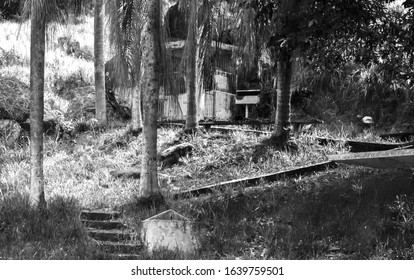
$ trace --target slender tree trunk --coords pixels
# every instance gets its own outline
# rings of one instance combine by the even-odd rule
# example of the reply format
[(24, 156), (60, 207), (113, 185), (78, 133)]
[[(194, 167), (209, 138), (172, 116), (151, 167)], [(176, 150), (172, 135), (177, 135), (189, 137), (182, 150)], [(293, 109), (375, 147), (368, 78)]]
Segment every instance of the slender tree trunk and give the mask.
[(277, 105), (275, 119), (275, 129), (273, 133), (272, 137), (275, 141), (279, 143), (283, 143), (287, 141), (289, 137), (290, 116), (291, 108), (290, 102), (291, 96), (290, 90), (291, 82), (291, 69), (292, 65), (291, 58), (291, 54), (289, 50), (280, 50), (279, 57), (277, 63), (278, 78), (277, 81)]
[(205, 108), (205, 91), (203, 83), (203, 73), (202, 71), (204, 59), (204, 52), (201, 48), (201, 44), (199, 42), (198, 44), (197, 52), (196, 59), (197, 57), (196, 64), (197, 65), (196, 72), (196, 88), (198, 92), (197, 97), (198, 95), (198, 120), (200, 120), (204, 118)]
[[(141, 50), (139, 46), (135, 46), (133, 50), (134, 50), (134, 57), (135, 67), (133, 67), (133, 83), (134, 87), (132, 97), (131, 111), (132, 115), (131, 122), (131, 130), (133, 134), (137, 134), (142, 132), (143, 128), (142, 111), (142, 88), (140, 80), (141, 76), (141, 68), (142, 54)], [(140, 23), (135, 26), (139, 27), (135, 32), (135, 38), (136, 42), (141, 42), (142, 27)]]
[(186, 89), (188, 97), (187, 104), (187, 108), (186, 125), (185, 130), (195, 130), (198, 126), (198, 100), (196, 76), (197, 62), (197, 0), (191, 0), (190, 3), (190, 16), (188, 28), (187, 41), (187, 45), (188, 49), (187, 53), (188, 57), (186, 59), (186, 77), (185, 81), (186, 85)]
[(143, 125), (142, 119), (141, 100), (141, 86), (137, 85), (133, 88), (132, 99), (132, 105), (131, 112), (132, 110), (131, 131), (134, 133), (139, 133), (142, 131)]
[(141, 177), (139, 193), (139, 197), (147, 197), (160, 192), (158, 184), (157, 165), (157, 119), (158, 103), (160, 83), (160, 69), (161, 47), (160, 29), (161, 5), (160, 0), (145, 0), (144, 3), (145, 18), (141, 36), (142, 58), (141, 62), (142, 80), (141, 82), (142, 86), (143, 122), (143, 148), (141, 172)]
[(30, 59), (30, 89), (31, 93), (30, 100), (30, 150), (31, 166), (30, 189), (30, 204), (34, 207), (45, 207), (44, 179), (43, 170), (43, 127), (44, 105), (44, 78), (45, 56), (45, 17), (40, 7), (36, 9), (36, 4), (32, 0), (31, 7), (31, 36)]
[(107, 122), (106, 111), (105, 81), (104, 51), (104, 0), (95, 0), (94, 17), (94, 55), (95, 77), (95, 88), (96, 100), (95, 105), (96, 115), (99, 125), (106, 126)]

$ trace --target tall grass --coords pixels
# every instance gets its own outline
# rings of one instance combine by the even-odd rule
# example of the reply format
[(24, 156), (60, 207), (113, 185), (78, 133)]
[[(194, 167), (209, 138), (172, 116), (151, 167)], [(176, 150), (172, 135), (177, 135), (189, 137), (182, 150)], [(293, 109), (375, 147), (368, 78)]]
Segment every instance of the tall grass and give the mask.
[(5, 197), (0, 205), (0, 259), (84, 259), (97, 258), (101, 253), (99, 248), (88, 242), (86, 232), (79, 219), (80, 209), (75, 199), (56, 197), (48, 202), (48, 207), (40, 212), (30, 207), (28, 199), (26, 195), (14, 195)]

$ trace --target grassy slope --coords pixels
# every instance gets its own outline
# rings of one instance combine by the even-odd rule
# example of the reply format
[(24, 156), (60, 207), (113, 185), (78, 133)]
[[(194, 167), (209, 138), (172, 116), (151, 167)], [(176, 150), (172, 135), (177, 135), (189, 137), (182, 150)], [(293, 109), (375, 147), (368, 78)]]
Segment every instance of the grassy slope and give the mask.
[[(298, 151), (290, 152), (256, 148), (263, 138), (250, 134), (236, 132), (227, 136), (213, 133), (191, 137), (187, 140), (196, 147), (191, 157), (183, 158), (180, 165), (160, 170), (160, 183), (169, 205), (202, 225), (202, 252), (195, 258), (247, 258), (252, 259), (275, 258), (301, 259), (330, 258), (412, 258), (412, 197), (413, 174), (402, 171), (379, 171), (366, 168), (343, 168), (319, 173), (312, 176), (271, 183), (262, 183), (255, 188), (230, 189), (221, 194), (175, 201), (169, 198), (169, 192), (194, 186), (201, 186), (225, 180), (267, 173), (326, 160), (326, 155), (347, 152), (342, 146), (319, 147), (308, 135), (297, 140)], [(12, 244), (5, 250), (0, 250), (0, 257), (26, 258), (97, 258), (100, 254), (92, 245), (88, 245), (81, 228), (76, 227), (77, 221), (71, 220), (81, 208), (109, 208), (124, 209), (126, 221), (134, 227), (136, 218), (144, 218), (156, 213), (156, 209), (141, 212), (135, 196), (138, 186), (138, 180), (113, 178), (109, 172), (118, 168), (131, 167), (140, 168), (141, 138), (124, 136), (122, 129), (111, 129), (103, 133), (88, 132), (81, 135), (73, 142), (54, 142), (51, 138), (45, 141), (45, 170), (46, 194), (50, 207), (49, 219), (43, 225), (48, 230), (45, 238), (41, 237), (42, 229), (26, 221), (35, 220), (30, 212), (17, 216), (12, 213), (26, 213), (24, 196), (28, 194), (29, 176), (29, 151), (27, 145), (23, 144), (12, 149), (0, 148), (0, 200), (6, 207), (1, 208), (0, 229), (8, 239), (0, 239), (1, 244)], [(80, 73), (92, 84), (93, 63), (66, 56), (51, 46), (47, 58), (48, 99), (60, 100), (53, 93), (53, 84), (59, 77), (63, 80), (75, 73)], [(1, 23), (8, 31), (0, 35), (1, 48), (14, 52), (23, 58), (23, 63), (0, 68), (0, 73), (20, 77), (23, 81), (28, 82), (27, 45), (27, 30), (16, 40), (17, 25), (10, 23)], [(90, 21), (86, 20), (83, 24), (69, 27), (75, 38), (90, 47)], [(173, 141), (177, 129), (159, 129), (159, 147), (163, 148)], [(66, 220), (59, 215), (63, 209), (71, 209), (67, 217), (70, 222), (57, 227), (55, 221)], [(348, 128), (340, 127), (336, 136), (341, 137), (348, 135)], [(10, 229), (20, 227), (26, 230), (24, 235)], [(321, 136), (328, 135), (327, 131), (313, 132)], [(55, 41), (64, 31), (57, 29)], [(74, 235), (63, 234), (72, 227)], [(373, 138), (372, 134), (365, 134), (359, 137)]]
[[(260, 138), (238, 132), (223, 139), (216, 134), (201, 135), (188, 139), (196, 148), (192, 157), (182, 159), (182, 164), (161, 170), (160, 184), (169, 206), (202, 225), (202, 252), (196, 258), (242, 258), (257, 259), (270, 258), (307, 259), (336, 257), (357, 258), (412, 258), (412, 201), (414, 178), (410, 172), (400, 171), (380, 171), (367, 168), (343, 167), (310, 176), (271, 183), (262, 183), (255, 187), (232, 189), (217, 194), (180, 200), (172, 200), (169, 195), (170, 191), (232, 178), (261, 174), (313, 162), (324, 161), (326, 153), (343, 152), (340, 147), (320, 148), (307, 137), (300, 138), (299, 153), (283, 152), (270, 149), (263, 154), (258, 162), (254, 162), (253, 152)], [(134, 179), (111, 178), (110, 171), (120, 168), (139, 166), (141, 138), (122, 138), (122, 130), (111, 130), (102, 134), (82, 135), (76, 145), (46, 141), (45, 161), (46, 193), (49, 201), (60, 197), (75, 199), (81, 208), (112, 208), (124, 210), (126, 222), (136, 227), (136, 220), (148, 217), (164, 209), (147, 211), (141, 210), (135, 196), (139, 182)], [(28, 149), (22, 148), (6, 152), (0, 175), (3, 198), (27, 192), (29, 173)], [(176, 131), (169, 129), (159, 129), (160, 147), (173, 140)], [(77, 252), (72, 257), (78, 259)]]

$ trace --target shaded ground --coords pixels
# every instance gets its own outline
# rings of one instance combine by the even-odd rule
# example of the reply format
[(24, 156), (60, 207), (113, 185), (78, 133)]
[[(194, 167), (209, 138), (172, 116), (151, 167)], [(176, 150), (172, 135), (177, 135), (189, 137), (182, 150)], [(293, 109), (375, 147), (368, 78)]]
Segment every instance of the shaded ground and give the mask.
[(411, 173), (403, 170), (389, 171), (355, 168), (341, 168), (304, 178), (250, 188), (240, 192), (231, 191), (227, 195), (208, 198), (199, 198), (192, 200), (191, 215), (207, 228), (205, 245), (209, 252), (213, 250), (218, 258), (233, 258), (262, 259), (266, 258), (285, 259), (382, 259), (411, 258), (413, 254), (413, 223), (409, 217), (412, 213), (412, 198), (414, 194), (414, 178)]

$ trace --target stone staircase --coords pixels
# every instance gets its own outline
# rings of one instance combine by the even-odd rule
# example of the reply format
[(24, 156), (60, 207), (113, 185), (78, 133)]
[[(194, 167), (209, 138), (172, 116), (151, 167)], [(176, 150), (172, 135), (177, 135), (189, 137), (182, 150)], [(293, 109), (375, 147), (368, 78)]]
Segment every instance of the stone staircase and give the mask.
[(117, 212), (95, 211), (87, 211), (85, 210), (81, 212), (81, 219), (87, 230), (90, 237), (94, 239), (108, 255), (110, 259), (115, 259), (130, 260), (139, 259), (139, 254), (142, 250), (142, 246), (138, 238), (137, 234), (128, 229), (126, 225), (119, 220), (120, 214)]

